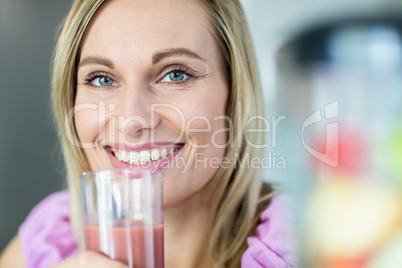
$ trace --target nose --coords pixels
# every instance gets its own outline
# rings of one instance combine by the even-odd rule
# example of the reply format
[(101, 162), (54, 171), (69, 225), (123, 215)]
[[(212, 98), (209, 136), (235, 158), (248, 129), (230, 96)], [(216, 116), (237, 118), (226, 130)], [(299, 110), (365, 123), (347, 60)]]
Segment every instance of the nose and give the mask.
[(140, 138), (145, 138), (153, 131), (160, 122), (160, 118), (153, 112), (152, 105), (154, 97), (150, 90), (145, 87), (147, 86), (130, 86), (132, 87), (127, 87), (124, 93), (115, 104), (116, 106), (116, 110), (115, 114), (118, 115), (118, 124), (117, 128), (120, 133), (125, 135), (127, 140), (133, 139), (137, 140)]

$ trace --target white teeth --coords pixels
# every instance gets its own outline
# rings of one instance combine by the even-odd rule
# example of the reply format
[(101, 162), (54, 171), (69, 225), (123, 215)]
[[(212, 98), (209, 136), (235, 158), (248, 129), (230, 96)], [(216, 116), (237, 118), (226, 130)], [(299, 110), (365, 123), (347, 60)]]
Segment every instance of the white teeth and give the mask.
[(179, 149), (180, 148), (173, 149), (172, 147), (168, 152), (167, 148), (155, 148), (151, 150), (135, 151), (128, 152), (122, 150), (114, 153), (116, 158), (120, 161), (130, 163), (128, 164), (135, 165), (143, 165), (148, 163), (152, 161), (154, 161), (165, 158), (170, 155), (171, 155)]
[(165, 148), (164, 147), (161, 151), (160, 156), (161, 158), (165, 158), (167, 155), (167, 149)]
[(127, 162), (129, 161), (129, 156), (127, 152), (126, 151), (122, 151), (121, 155), (122, 161)]
[(151, 161), (150, 158), (150, 152), (147, 150), (143, 151), (140, 151), (139, 156), (140, 154), (140, 164), (142, 165), (150, 162)]
[(151, 155), (151, 159), (155, 161), (156, 160), (158, 160), (160, 156), (159, 151), (158, 149), (153, 149)]
[(130, 164), (133, 164), (138, 165), (140, 162), (140, 154), (138, 152), (134, 151), (133, 151), (129, 153), (130, 159)]

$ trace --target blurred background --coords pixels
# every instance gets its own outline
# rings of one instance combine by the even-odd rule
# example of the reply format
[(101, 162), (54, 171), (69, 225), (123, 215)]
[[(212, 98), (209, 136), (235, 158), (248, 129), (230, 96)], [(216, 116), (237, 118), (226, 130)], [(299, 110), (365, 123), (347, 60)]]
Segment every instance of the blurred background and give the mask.
[(0, 251), (17, 232), (20, 225), (34, 205), (51, 193), (64, 187), (64, 176), (62, 160), (52, 119), (50, 104), (50, 64), (56, 38), (56, 33), (72, 2), (65, 0), (0, 0), (0, 81), (2, 81), (0, 88), (0, 147), (2, 152), (0, 158)]
[[(63, 162), (61, 158), (50, 108), (50, 63), (58, 29), (72, 4), (72, 0), (0, 0), (0, 82), (0, 147), (2, 151), (0, 159), (0, 251), (17, 232), (18, 228), (29, 212), (38, 202), (51, 193), (65, 187)], [(354, 16), (360, 14), (372, 14), (392, 7), (397, 4), (398, 0), (342, 0), (332, 1), (310, 0), (299, 1), (281, 0), (242, 0), (256, 48), (262, 81), (269, 112), (276, 105), (276, 78), (274, 55), (276, 51), (290, 35), (318, 22), (332, 18)]]

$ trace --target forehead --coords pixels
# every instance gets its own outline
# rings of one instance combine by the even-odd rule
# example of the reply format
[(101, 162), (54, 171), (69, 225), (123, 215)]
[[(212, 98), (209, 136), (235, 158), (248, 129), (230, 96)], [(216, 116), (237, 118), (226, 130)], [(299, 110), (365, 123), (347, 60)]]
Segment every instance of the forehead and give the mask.
[(217, 47), (212, 28), (200, 4), (190, 0), (106, 0), (95, 14), (87, 28), (82, 42), (81, 55), (92, 54), (101, 54), (106, 57), (116, 57), (120, 56), (141, 58), (158, 50), (162, 50), (168, 48), (180, 48), (184, 47), (194, 51), (204, 58), (217, 57)]

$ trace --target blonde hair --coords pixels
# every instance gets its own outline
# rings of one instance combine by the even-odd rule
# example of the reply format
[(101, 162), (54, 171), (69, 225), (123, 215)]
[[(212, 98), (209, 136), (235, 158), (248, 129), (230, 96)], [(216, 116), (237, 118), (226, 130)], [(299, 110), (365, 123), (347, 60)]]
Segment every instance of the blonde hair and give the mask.
[[(213, 198), (215, 202), (214, 213), (207, 253), (211, 264), (218, 267), (240, 267), (240, 258), (247, 247), (246, 238), (254, 232), (261, 209), (266, 207), (267, 203), (259, 208), (262, 186), (262, 170), (253, 168), (248, 165), (238, 169), (239, 162), (257, 157), (265, 157), (265, 150), (255, 148), (246, 142), (246, 138), (256, 144), (265, 144), (265, 136), (263, 132), (246, 132), (247, 127), (254, 129), (263, 129), (262, 120), (247, 121), (256, 116), (264, 116), (263, 100), (253, 47), (242, 8), (238, 0), (199, 0), (215, 31), (216, 38), (220, 46), (227, 70), (229, 82), (229, 98), (227, 106), (227, 114), (233, 122), (232, 126), (241, 126), (232, 135), (225, 155), (230, 161), (230, 168), (219, 168), (207, 186), (214, 190)], [(57, 44), (54, 56), (52, 81), (54, 113), (58, 125), (67, 173), (67, 180), (71, 201), (71, 221), (78, 245), (82, 246), (82, 222), (80, 210), (80, 193), (78, 177), (85, 171), (91, 170), (89, 164), (79, 145), (78, 137), (73, 118), (69, 117), (74, 108), (74, 102), (76, 87), (76, 75), (80, 44), (85, 30), (95, 12), (104, 0), (76, 0), (65, 22)], [(241, 105), (240, 113), (236, 110)]]

